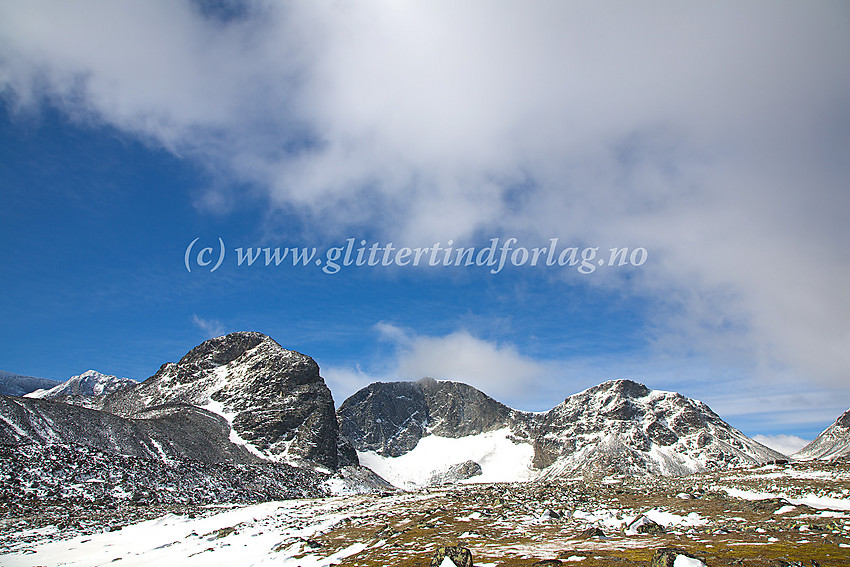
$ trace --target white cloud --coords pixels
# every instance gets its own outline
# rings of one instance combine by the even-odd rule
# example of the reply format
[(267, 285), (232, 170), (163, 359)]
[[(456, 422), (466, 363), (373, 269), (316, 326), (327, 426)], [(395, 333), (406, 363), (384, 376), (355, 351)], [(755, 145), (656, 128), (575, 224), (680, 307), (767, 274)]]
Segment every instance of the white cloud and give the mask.
[(221, 336), (225, 334), (225, 326), (220, 322), (216, 320), (209, 320), (201, 318), (196, 314), (192, 314), (192, 322), (205, 334), (207, 338), (213, 338)]
[(759, 435), (752, 436), (753, 440), (786, 455), (791, 455), (804, 447), (811, 440), (806, 440), (796, 436), (790, 435)]
[(374, 382), (379, 381), (379, 378), (373, 376), (363, 371), (358, 364), (351, 367), (339, 366), (321, 366), (321, 374), (332, 393), (335, 403), (337, 407), (349, 397), (356, 392)]
[[(328, 237), (373, 227), (390, 239), (429, 242), (489, 233), (577, 239), (605, 246), (645, 246), (652, 258), (629, 283), (591, 279), (657, 300), (654, 341), (662, 351), (709, 353), (720, 360), (756, 362), (766, 375), (777, 366), (792, 368), (799, 378), (846, 388), (850, 338), (850, 240), (845, 217), (850, 208), (848, 115), (850, 52), (847, 4), (697, 3), (661, 2), (655, 9), (618, 3), (453, 2), (392, 3), (374, 0), (354, 4), (251, 2), (247, 16), (227, 23), (204, 17), (187, 2), (32, 2), (0, 4), (0, 89), (24, 108), (48, 99), (79, 119), (112, 125), (208, 166), (215, 183), (199, 202), (224, 210), (234, 198), (231, 180), (321, 223)], [(487, 361), (503, 357), (513, 373), (532, 375), (534, 366), (507, 347), (486, 346), (463, 334), (411, 349), (400, 369), (413, 372), (439, 363), (427, 360), (427, 349), (461, 356), (449, 370), (485, 378)], [(485, 356), (481, 372), (465, 353)]]
[(477, 388), (500, 401), (530, 399), (532, 393), (536, 393), (549, 375), (550, 369), (544, 364), (523, 355), (512, 344), (491, 342), (476, 337), (463, 329), (441, 336), (421, 336), (387, 323), (380, 323), (377, 328), (383, 338), (392, 342), (396, 348), (395, 356), (390, 373), (401, 380), (414, 380), (424, 377), (464, 382)]

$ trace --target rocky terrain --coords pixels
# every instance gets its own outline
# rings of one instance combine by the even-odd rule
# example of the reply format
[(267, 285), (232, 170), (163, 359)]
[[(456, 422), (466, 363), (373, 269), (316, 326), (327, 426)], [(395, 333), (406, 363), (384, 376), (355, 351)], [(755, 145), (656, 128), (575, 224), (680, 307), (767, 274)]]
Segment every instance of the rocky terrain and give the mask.
[(794, 458), (802, 460), (815, 459), (830, 459), (850, 456), (850, 409), (843, 414), (811, 442), (795, 454)]
[[(422, 482), (405, 475), (404, 468), (414, 461), (418, 467), (428, 462), (436, 468), (456, 465), (470, 458), (457, 451), (456, 462), (447, 461), (463, 438), (474, 439), (476, 450), (493, 443), (493, 450), (481, 452), (481, 458), (491, 461), (494, 466), (505, 466), (494, 455), (511, 451), (513, 462), (526, 461), (526, 467), (514, 467), (515, 475), (500, 480), (530, 480), (572, 475), (578, 472), (588, 475), (611, 473), (681, 475), (707, 470), (748, 466), (787, 458), (779, 453), (757, 443), (722, 420), (706, 405), (676, 393), (655, 391), (630, 380), (609, 381), (571, 396), (547, 413), (530, 413), (513, 410), (465, 384), (429, 379), (413, 382), (375, 383), (352, 395), (338, 409), (341, 432), (350, 439), (364, 463), (409, 485)], [(486, 463), (477, 461), (487, 475)]]
[(467, 384), (433, 380), (371, 384), (342, 403), (338, 411), (315, 362), (259, 333), (241, 332), (206, 341), (140, 384), (91, 371), (26, 397), (0, 396), (0, 565), (144, 565), (275, 564), (309, 566), (439, 565), (453, 556), (457, 567), (543, 565), (682, 565), (821, 566), (850, 564), (850, 463), (850, 411), (842, 416), (792, 461), (744, 436), (701, 402), (626, 380), (612, 380), (571, 396), (548, 412), (532, 413), (513, 410)]
[(151, 408), (134, 419), (123, 418), (107, 412), (94, 410), (80, 406), (37, 399), (2, 396), (0, 400), (0, 421), (7, 427), (0, 427), (0, 444), (13, 446), (34, 445), (84, 445), (94, 449), (119, 455), (155, 460), (189, 459), (209, 463), (251, 463), (261, 460), (242, 446), (229, 442), (230, 428), (226, 421), (220, 416), (187, 404), (173, 404)]
[(422, 437), (431, 434), (452, 438), (478, 434), (503, 427), (509, 423), (520, 421), (529, 414), (513, 410), (467, 384), (427, 378), (414, 382), (373, 383), (357, 392), (342, 403), (338, 411), (341, 433), (350, 440), (357, 451), (373, 451), (381, 455), (398, 457), (414, 449)]
[[(660, 549), (679, 549), (710, 567), (837, 566), (850, 565), (850, 467), (845, 461), (814, 461), (699, 473), (685, 477), (615, 475), (591, 480), (578, 477), (528, 483), (471, 484), (404, 492), (278, 502), (226, 507), (173, 507), (166, 515), (131, 525), (106, 523), (79, 536), (50, 526), (20, 529), (12, 538), (7, 529), (0, 561), (4, 566), (71, 565), (150, 565), (161, 564), (202, 565), (219, 564), (383, 567), (389, 565), (428, 566), (438, 549), (448, 545), (468, 549), (476, 567), (510, 567), (552, 565), (599, 567), (647, 566)], [(97, 505), (80, 510), (82, 523), (104, 515)]]

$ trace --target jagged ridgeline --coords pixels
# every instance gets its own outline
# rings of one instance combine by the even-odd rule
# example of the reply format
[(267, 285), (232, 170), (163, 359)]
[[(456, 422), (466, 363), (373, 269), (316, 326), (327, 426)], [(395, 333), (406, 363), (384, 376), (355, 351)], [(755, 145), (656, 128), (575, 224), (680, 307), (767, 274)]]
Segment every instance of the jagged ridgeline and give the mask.
[[(527, 480), (588, 473), (613, 473), (681, 475), (712, 469), (746, 466), (786, 458), (782, 455), (752, 440), (717, 416), (707, 405), (676, 393), (655, 391), (630, 380), (612, 380), (571, 396), (548, 412), (532, 413), (511, 409), (466, 384), (427, 379), (416, 382), (373, 383), (347, 399), (338, 410), (341, 431), (358, 450), (361, 461), (392, 481), (417, 485), (430, 476), (414, 469), (425, 463), (439, 463), (441, 467), (455, 466), (470, 458), (483, 467), (482, 480), (502, 481)], [(498, 453), (510, 453), (509, 462), (498, 458)]]
[[(62, 384), (30, 393), (28, 397), (0, 396), (0, 445), (6, 446), (6, 460), (15, 474), (1, 482), (3, 493), (62, 494), (66, 486), (83, 484), (88, 497), (128, 498), (142, 493), (157, 499), (219, 501), (229, 494), (240, 501), (265, 500), (288, 496), (321, 496), (333, 491), (361, 491), (391, 488), (367, 470), (358, 467), (355, 450), (339, 436), (333, 399), (312, 358), (285, 349), (263, 333), (239, 332), (206, 341), (186, 354), (179, 362), (164, 364), (155, 375), (140, 383), (89, 371)], [(195, 480), (206, 477), (210, 486), (199, 492)], [(245, 478), (265, 479), (245, 485)], [(227, 488), (238, 485), (244, 487), (235, 493)], [(174, 471), (193, 471), (189, 477)], [(68, 461), (58, 467), (57, 459)]]
[(588, 474), (616, 473), (680, 475), (711, 469), (746, 466), (785, 458), (735, 430), (704, 404), (675, 393), (655, 391), (631, 380), (612, 380), (571, 396), (547, 412), (531, 413), (512, 409), (467, 384), (429, 379), (412, 382), (373, 383), (350, 397), (335, 411), (332, 396), (313, 358), (287, 349), (258, 332), (239, 332), (205, 341), (174, 363), (165, 363), (153, 376), (140, 383), (90, 371), (24, 397), (0, 397), (0, 442), (8, 447), (61, 445), (85, 447), (108, 454), (167, 463), (188, 460), (214, 465), (242, 466), (273, 465), (296, 467), (327, 476), (344, 470), (336, 486), (387, 487), (358, 463), (366, 465), (399, 486), (442, 484), (472, 477), (481, 481), (522, 481)]

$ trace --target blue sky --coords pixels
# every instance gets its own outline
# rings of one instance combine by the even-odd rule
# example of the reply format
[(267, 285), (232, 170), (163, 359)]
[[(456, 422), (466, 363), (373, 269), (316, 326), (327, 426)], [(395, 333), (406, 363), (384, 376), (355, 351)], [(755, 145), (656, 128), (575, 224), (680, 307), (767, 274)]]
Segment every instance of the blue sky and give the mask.
[[(841, 1), (802, 6), (772, 3), (654, 4), (652, 10), (616, 3), (429, 2), (425, 3), (93, 2), (5, 2), (0, 9), (0, 252), (2, 267), (0, 369), (61, 380), (89, 368), (142, 380), (208, 337), (235, 330), (258, 330), (316, 359), (338, 402), (372, 380), (414, 379), (426, 375), (469, 382), (516, 408), (541, 411), (602, 380), (626, 377), (702, 400), (748, 435), (795, 435), (809, 440), (850, 406), (850, 243), (848, 186), (850, 143), (850, 9)], [(479, 266), (351, 266), (329, 276), (315, 266), (237, 266), (236, 247), (316, 247), (320, 255), (350, 238), (399, 247), (463, 246), (483, 248), (512, 237), (529, 250), (558, 237), (561, 246), (646, 248), (646, 263), (585, 274), (560, 266), (509, 266), (496, 275)], [(224, 240), (227, 253), (220, 269), (185, 268), (184, 252), (197, 237), (195, 252)]]

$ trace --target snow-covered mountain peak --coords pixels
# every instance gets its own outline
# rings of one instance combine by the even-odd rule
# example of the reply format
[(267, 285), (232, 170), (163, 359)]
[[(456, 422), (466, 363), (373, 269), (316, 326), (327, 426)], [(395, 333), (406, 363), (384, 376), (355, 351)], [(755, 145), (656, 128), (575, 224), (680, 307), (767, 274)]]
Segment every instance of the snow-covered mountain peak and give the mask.
[(26, 397), (45, 399), (60, 399), (72, 396), (97, 397), (108, 395), (119, 390), (137, 385), (137, 382), (128, 378), (119, 378), (113, 375), (104, 374), (94, 370), (89, 370), (79, 375), (73, 376), (68, 380), (50, 389), (43, 389), (28, 393)]

